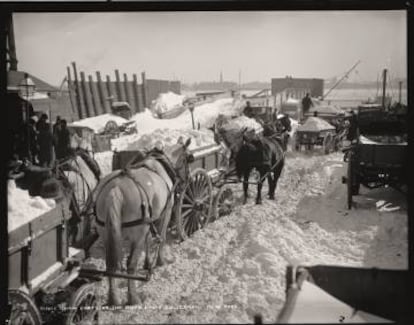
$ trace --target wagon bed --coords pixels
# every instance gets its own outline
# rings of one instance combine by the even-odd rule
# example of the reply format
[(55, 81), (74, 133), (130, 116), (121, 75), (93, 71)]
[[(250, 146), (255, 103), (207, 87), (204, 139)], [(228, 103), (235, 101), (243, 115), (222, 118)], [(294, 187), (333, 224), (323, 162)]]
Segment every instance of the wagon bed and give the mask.
[(368, 108), (358, 111), (358, 118), (359, 136), (350, 147), (345, 150), (344, 160), (348, 162), (347, 175), (343, 179), (343, 183), (347, 183), (347, 202), (349, 210), (352, 206), (352, 197), (359, 194), (359, 188), (361, 184), (370, 189), (381, 187), (390, 186), (401, 191), (406, 183), (406, 166), (408, 151), (404, 122), (398, 116), (390, 114), (376, 107)]

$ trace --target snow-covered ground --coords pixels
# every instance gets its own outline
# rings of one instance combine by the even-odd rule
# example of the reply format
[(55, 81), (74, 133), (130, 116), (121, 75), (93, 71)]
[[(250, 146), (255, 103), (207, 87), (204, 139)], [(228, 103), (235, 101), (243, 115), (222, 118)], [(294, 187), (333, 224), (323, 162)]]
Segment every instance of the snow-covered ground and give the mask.
[[(298, 263), (307, 265), (328, 264), (390, 268), (408, 268), (407, 221), (403, 205), (398, 211), (382, 211), (376, 208), (377, 198), (358, 199), (358, 209), (348, 211), (345, 207), (345, 186), (339, 182), (344, 166), (341, 154), (335, 153), (328, 156), (290, 153), (276, 191), (276, 201), (265, 200), (262, 205), (254, 205), (255, 187), (250, 186), (251, 198), (246, 205), (237, 205), (232, 213), (212, 223), (182, 243), (170, 241), (167, 247), (167, 257), (172, 263), (156, 269), (153, 279), (147, 283), (141, 283), (138, 289), (143, 304), (116, 311), (101, 312), (101, 320), (105, 323), (129, 324), (142, 323), (252, 323), (254, 315), (260, 313), (265, 323), (274, 322), (284, 302), (285, 296), (285, 268), (290, 263)], [(88, 261), (104, 269), (102, 243), (97, 243), (92, 252), (93, 257)], [(108, 288), (105, 280), (99, 290), (100, 298), (104, 301)], [(232, 186), (237, 198), (241, 201), (241, 184)], [(126, 280), (119, 284), (126, 300)], [(268, 189), (264, 186), (263, 193)]]

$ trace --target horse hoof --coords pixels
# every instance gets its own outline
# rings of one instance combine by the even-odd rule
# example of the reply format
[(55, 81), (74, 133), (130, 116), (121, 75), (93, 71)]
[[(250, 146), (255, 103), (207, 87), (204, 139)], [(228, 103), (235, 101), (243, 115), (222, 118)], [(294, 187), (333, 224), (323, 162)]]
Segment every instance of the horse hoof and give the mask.
[(162, 266), (166, 264), (165, 259), (165, 258), (159, 256), (157, 259), (157, 261), (156, 265), (158, 266)]
[(262, 200), (260, 199), (258, 200), (256, 200), (256, 204), (262, 204)]
[(117, 295), (110, 295), (110, 296), (108, 300), (108, 305), (111, 306), (122, 306), (122, 302), (120, 297)]
[(130, 293), (128, 297), (128, 305), (139, 305), (141, 302), (137, 295), (138, 294), (134, 294)]
[(275, 200), (275, 196), (274, 195), (270, 195), (268, 196), (269, 200)]

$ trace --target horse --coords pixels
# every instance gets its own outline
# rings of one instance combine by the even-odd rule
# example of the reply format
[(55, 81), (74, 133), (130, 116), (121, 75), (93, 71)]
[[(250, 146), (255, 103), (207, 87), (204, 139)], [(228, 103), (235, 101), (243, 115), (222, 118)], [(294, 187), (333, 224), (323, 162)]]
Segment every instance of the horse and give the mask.
[(259, 172), (260, 178), (257, 184), (257, 191), (256, 204), (261, 204), (262, 200), (261, 193), (264, 177), (267, 176), (269, 188), (268, 195), (269, 199), (274, 200), (275, 198), (274, 194), (276, 189), (277, 183), (283, 169), (284, 163), (284, 151), (282, 146), (278, 141), (259, 135), (246, 133), (243, 138), (244, 140), (242, 145), (236, 156), (236, 172), (239, 179), (243, 177), (244, 205), (247, 201), (248, 195), (248, 182), (251, 171), (255, 168)]
[[(149, 154), (142, 160), (134, 163), (121, 170), (114, 171), (101, 180), (94, 193), (96, 222), (98, 234), (103, 240), (106, 252), (106, 268), (109, 273), (116, 272), (121, 269), (123, 254), (123, 239), (128, 243), (129, 253), (127, 261), (127, 274), (136, 274), (138, 261), (145, 244), (145, 255), (144, 268), (151, 272), (154, 263), (150, 259), (150, 248), (157, 244), (156, 265), (163, 265), (165, 262), (163, 254), (163, 245), (166, 238), (166, 233), (173, 209), (175, 188), (184, 185), (189, 175), (188, 163), (194, 158), (188, 149), (191, 142), (190, 138), (185, 142), (180, 138), (178, 143), (166, 149), (163, 153)], [(109, 275), (109, 305), (121, 305), (121, 299), (115, 277)], [(128, 304), (138, 304), (139, 300), (134, 289), (135, 280), (128, 280)]]
[(66, 196), (70, 198), (70, 209), (72, 216), (68, 222), (69, 230), (68, 228), (69, 244), (78, 247), (83, 246), (83, 241), (90, 232), (91, 223), (89, 219), (89, 213), (92, 201), (92, 194), (100, 179), (101, 171), (98, 164), (90, 154), (84, 149), (79, 148), (72, 151), (71, 155), (57, 161), (55, 167), (57, 178), (60, 182)]
[(263, 135), (266, 137), (271, 138), (278, 141), (282, 146), (284, 151), (288, 150), (287, 149), (287, 145), (289, 138), (289, 133), (292, 129), (290, 118), (287, 114), (279, 114), (273, 122), (268, 122), (263, 124)]

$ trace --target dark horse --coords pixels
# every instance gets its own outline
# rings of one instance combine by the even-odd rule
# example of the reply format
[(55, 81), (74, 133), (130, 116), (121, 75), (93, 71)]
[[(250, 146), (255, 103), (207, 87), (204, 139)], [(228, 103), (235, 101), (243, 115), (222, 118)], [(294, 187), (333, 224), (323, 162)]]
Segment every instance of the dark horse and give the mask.
[(249, 134), (245, 133), (243, 138), (244, 140), (242, 145), (236, 156), (236, 171), (239, 179), (243, 178), (244, 202), (245, 204), (247, 202), (248, 194), (249, 176), (254, 167), (259, 172), (260, 178), (257, 184), (257, 191), (256, 204), (262, 204), (261, 192), (264, 178), (267, 177), (269, 188), (268, 195), (269, 199), (274, 199), (274, 195), (278, 180), (281, 174), (284, 164), (284, 151), (281, 143), (277, 140), (254, 134)]
[(274, 121), (268, 122), (263, 124), (263, 135), (268, 138), (272, 138), (276, 139), (280, 142), (285, 152), (287, 149), (287, 145), (289, 138), (289, 133), (292, 130), (291, 125), (290, 117), (286, 114), (279, 114)]
[[(150, 248), (159, 243), (155, 258), (158, 265), (163, 265), (163, 258), (162, 249), (174, 204), (174, 198), (175, 188), (184, 182), (188, 178), (189, 172), (188, 162), (194, 157), (188, 150), (190, 139), (185, 143), (181, 141), (174, 146), (167, 148), (162, 157), (151, 155), (146, 156), (143, 160), (128, 166), (124, 169), (112, 172), (99, 182), (94, 194), (96, 205), (96, 220), (99, 236), (103, 239), (106, 251), (106, 266), (108, 271), (112, 273), (121, 270), (123, 255), (123, 241), (128, 242), (129, 254), (127, 262), (127, 272), (135, 275), (138, 265), (138, 260), (145, 244), (146, 252), (144, 268), (151, 269), (153, 262), (149, 260)], [(109, 305), (121, 305), (121, 299), (115, 277), (109, 276)], [(128, 280), (128, 298), (130, 305), (139, 303), (133, 280)]]

